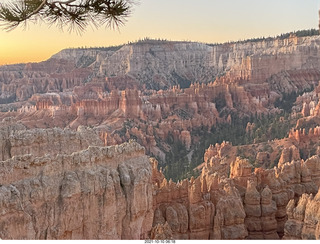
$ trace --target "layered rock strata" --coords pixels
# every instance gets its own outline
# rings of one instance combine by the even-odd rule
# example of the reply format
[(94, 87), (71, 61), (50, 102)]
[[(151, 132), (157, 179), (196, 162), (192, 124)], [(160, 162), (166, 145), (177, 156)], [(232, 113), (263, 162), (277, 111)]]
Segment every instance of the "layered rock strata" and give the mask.
[(1, 122), (0, 138), (0, 142), (2, 150), (0, 152), (0, 157), (3, 161), (11, 158), (15, 156), (30, 154), (38, 157), (46, 155), (50, 156), (54, 156), (58, 154), (70, 154), (77, 151), (83, 150), (90, 146), (103, 146), (103, 143), (96, 132), (92, 129), (81, 126), (75, 131), (68, 129), (53, 128), (51, 129), (33, 129), (29, 130), (21, 124), (11, 119), (9, 121), (8, 119)]
[[(58, 53), (48, 60), (40, 63), (19, 64), (0, 67), (0, 104), (27, 100), (37, 93), (46, 93), (59, 92), (68, 93), (78, 86), (93, 85), (99, 84), (103, 91), (132, 89), (136, 87), (140, 90), (165, 90), (178, 85), (182, 88), (188, 88), (193, 82), (208, 83), (213, 81), (217, 84), (238, 85), (258, 101), (263, 104), (276, 99), (274, 92), (279, 93), (290, 93), (304, 90), (318, 84), (320, 78), (319, 61), (319, 48), (320, 42), (318, 36), (298, 37), (292, 35), (285, 39), (272, 38), (255, 42), (230, 43), (218, 45), (207, 45), (202, 43), (157, 41), (152, 40), (125, 45), (118, 48), (92, 49), (67, 49)], [(226, 94), (227, 104), (231, 105), (228, 101), (242, 97)]]
[(146, 239), (150, 230), (153, 218), (152, 199), (151, 166), (143, 148), (139, 144), (131, 142), (117, 146), (105, 147), (90, 146), (88, 149), (70, 154), (60, 154), (54, 157), (38, 157), (30, 155), (16, 156), (1, 163), (0, 212), (0, 239), (7, 239)]
[[(113, 79), (131, 80), (131, 82), (153, 89), (164, 89), (177, 84), (186, 85), (190, 82), (207, 82), (222, 74), (226, 73), (221, 80), (225, 82), (232, 81), (247, 82), (254, 81), (260, 83), (265, 82), (268, 78), (274, 88), (286, 92), (294, 91), (298, 88), (309, 86), (320, 75), (319, 70), (313, 67), (319, 67), (319, 36), (299, 37), (292, 35), (285, 39), (272, 38), (255, 42), (230, 43), (219, 45), (206, 45), (201, 43), (173, 42), (148, 40), (124, 46), (114, 50), (78, 50), (64, 50), (53, 56), (52, 60), (67, 59), (75, 63), (85, 60), (91, 60), (89, 67), (101, 75), (107, 76), (110, 80), (111, 86), (116, 84)], [(122, 81), (117, 84), (123, 85)]]
[[(248, 225), (249, 234), (255, 238), (265, 236), (276, 238), (277, 234), (281, 238), (284, 234), (284, 226), (287, 220), (286, 206), (291, 199), (298, 199), (303, 193), (316, 193), (320, 185), (318, 179), (319, 171), (318, 167), (320, 162), (318, 156), (314, 156), (305, 161), (297, 160), (283, 163), (279, 162), (278, 166), (273, 169), (265, 170), (267, 169), (257, 168), (250, 175), (247, 171), (248, 167), (248, 161), (236, 159), (237, 162), (231, 165), (231, 172), (235, 172), (232, 176), (241, 193), (244, 194), (245, 209), (247, 216), (246, 222)], [(252, 222), (257, 221), (262, 223), (262, 218), (264, 224), (268, 223), (264, 217), (269, 217), (270, 224), (264, 232), (263, 229), (252, 224)], [(268, 196), (270, 193), (272, 197), (272, 201), (266, 199), (262, 200), (262, 195)], [(263, 214), (262, 210), (267, 208), (268, 215), (267, 216)], [(244, 180), (251, 182), (244, 185)], [(263, 189), (268, 186), (267, 190)], [(276, 226), (275, 224), (274, 220), (276, 220)], [(253, 225), (252, 229), (249, 228)]]
[[(229, 163), (224, 156), (226, 150), (232, 146), (227, 143), (208, 148), (202, 173), (199, 177), (175, 183), (166, 180), (154, 159), (149, 160), (145, 153), (144, 148), (133, 141), (122, 145), (109, 147), (91, 146), (84, 150), (74, 147), (56, 153), (41, 155), (21, 154), (17, 153), (11, 158), (1, 162), (0, 213), (0, 238), (5, 239), (144, 239), (148, 238), (165, 239), (277, 239), (283, 237), (289, 239), (317, 238), (317, 220), (308, 219), (315, 210), (318, 197), (303, 195), (317, 192), (320, 186), (320, 161), (318, 156), (314, 156), (305, 161), (285, 155), (294, 148), (284, 149), (282, 161), (273, 169), (256, 169), (252, 172), (252, 167), (247, 160), (236, 158), (234, 162)], [(295, 213), (301, 208), (307, 217), (296, 217)], [(292, 232), (300, 227), (301, 231), (295, 234)], [(302, 195), (296, 208), (295, 204)], [(309, 202), (311, 207), (307, 212)], [(23, 127), (20, 132), (25, 132)]]
[(284, 231), (285, 231), (284, 239), (289, 240), (289, 239), (298, 240), (320, 240), (320, 189), (314, 197), (312, 194), (304, 194), (300, 197), (298, 201), (291, 199), (287, 206), (288, 221), (286, 222)]
[(157, 231), (162, 231), (170, 227), (170, 237), (174, 239), (244, 239), (247, 235), (247, 231), (244, 223), (245, 213), (240, 195), (236, 189), (228, 179), (221, 180), (216, 187), (212, 187), (214, 183), (207, 184), (205, 176), (189, 180), (185, 180), (179, 183), (175, 183), (164, 179), (160, 186), (156, 185), (153, 204), (155, 208), (152, 232), (154, 236), (158, 236)]
[(246, 214), (245, 222), (248, 230), (248, 235), (247, 239), (279, 239), (277, 232), (277, 222), (275, 216), (277, 210), (276, 203), (272, 198), (272, 193), (269, 187), (267, 186), (263, 189), (261, 193), (257, 191), (256, 186), (256, 182), (250, 180), (247, 185), (244, 201), (244, 206)]

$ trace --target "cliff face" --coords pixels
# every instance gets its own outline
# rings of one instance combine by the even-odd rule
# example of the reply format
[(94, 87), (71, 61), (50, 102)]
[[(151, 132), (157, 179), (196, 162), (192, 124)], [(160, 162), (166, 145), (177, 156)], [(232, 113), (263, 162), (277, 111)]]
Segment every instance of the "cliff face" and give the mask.
[[(29, 100), (29, 104), (15, 111), (0, 113), (0, 119), (10, 117), (14, 118), (28, 128), (50, 128), (55, 127), (76, 129), (82, 125), (87, 125), (97, 127), (101, 137), (106, 145), (112, 145), (124, 142), (131, 138), (136, 138), (140, 144), (146, 147), (147, 153), (163, 158), (164, 148), (160, 149), (159, 140), (164, 141), (171, 135), (174, 141), (182, 141), (188, 151), (197, 139), (192, 136), (192, 131), (205, 127), (209, 130), (214, 124), (227, 122), (231, 124), (232, 116), (220, 116), (221, 111), (237, 111), (240, 115), (249, 114), (253, 111), (260, 113), (266, 112), (271, 105), (268, 101), (263, 103), (239, 86), (235, 84), (192, 84), (189, 88), (183, 89), (177, 87), (164, 91), (151, 91), (148, 95), (135, 89), (122, 91), (113, 90), (109, 93), (103, 91), (102, 83), (96, 83), (74, 88), (73, 92), (59, 93), (50, 93), (33, 95)], [(264, 94), (268, 97), (268, 91)]]
[[(305, 90), (318, 82), (320, 78), (319, 53), (319, 36), (299, 38), (293, 36), (289, 38), (210, 46), (200, 43), (147, 41), (115, 48), (63, 50), (47, 61), (36, 64), (0, 66), (0, 120), (0, 238), (7, 239), (144, 239), (148, 238), (173, 239), (239, 239), (318, 238), (317, 211), (318, 197), (304, 194), (316, 194), (320, 186), (320, 158), (319, 139), (320, 87), (299, 97), (294, 105), (290, 119), (298, 120), (296, 127), (289, 132), (289, 137), (283, 140), (273, 140), (257, 145), (233, 147), (231, 143), (225, 142), (211, 146), (205, 151), (201, 176), (176, 183), (165, 179), (154, 158), (150, 162), (145, 153), (156, 156), (165, 162), (167, 153), (172, 151), (173, 145), (179, 141), (184, 145), (191, 159), (195, 144), (200, 144), (199, 134), (203, 135), (218, 123), (234, 123), (234, 115), (241, 117), (265, 113), (271, 115), (280, 111), (273, 105), (282, 94)], [(255, 162), (237, 156), (245, 147), (254, 154)], [(256, 161), (263, 165), (272, 165), (279, 155), (278, 165), (272, 169), (254, 168)], [(253, 134), (258, 124), (248, 123), (246, 131)], [(132, 138), (139, 141), (122, 144)]]
[[(257, 84), (268, 83), (272, 90), (280, 92), (289, 92), (306, 89), (319, 80), (320, 76), (319, 46), (320, 41), (318, 36), (306, 37), (298, 37), (292, 36), (284, 40), (278, 39), (265, 40), (257, 42), (251, 42), (216, 45), (212, 46), (200, 43), (157, 41), (148, 41), (135, 43), (116, 48), (94, 49), (66, 49), (54, 55), (49, 60), (36, 64), (23, 64), (0, 67), (0, 82), (1, 90), (0, 103), (6, 103), (16, 101), (24, 101), (36, 93), (66, 91), (87, 82), (105, 82), (105, 87), (110, 90), (115, 89), (138, 88), (159, 90), (178, 85), (184, 88), (195, 82), (206, 83), (211, 82), (217, 78), (217, 83), (232, 83), (236, 82), (247, 86), (252, 83)], [(249, 88), (259, 94), (265, 89), (257, 89), (256, 85)]]
[[(319, 77), (319, 70), (315, 67), (319, 67), (319, 37), (299, 37), (291, 36), (286, 39), (275, 39), (252, 42), (226, 44), (211, 46), (199, 43), (155, 41), (147, 41), (126, 45), (115, 51), (102, 51), (98, 53), (93, 50), (65, 50), (53, 56), (53, 58), (66, 59), (71, 57), (77, 62), (86, 59), (94, 60), (91, 66), (99, 67), (99, 73), (108, 77), (125, 77), (129, 75), (148, 88), (155, 89), (161, 89), (178, 84), (183, 87), (191, 82), (210, 82), (218, 75), (227, 72), (222, 81), (253, 81), (259, 83), (265, 82), (268, 78), (274, 88), (278, 87), (282, 91), (288, 91), (297, 89), (296, 85), (305, 87), (309, 85), (310, 80), (310, 70), (314, 70), (316, 76)], [(289, 70), (298, 70), (302, 69), (307, 71), (304, 77), (309, 77), (301, 80), (297, 84), (295, 76), (303, 73), (295, 72), (282, 75), (281, 72)], [(279, 81), (279, 77), (271, 76), (278, 74), (282, 77), (282, 83), (285, 82), (285, 88)]]
[[(0, 84), (1, 88), (0, 101), (0, 119), (13, 117), (27, 128), (50, 128), (55, 127), (77, 129), (81, 124), (98, 128), (99, 134), (105, 145), (112, 145), (124, 142), (133, 137), (145, 147), (148, 154), (156, 156), (165, 162), (165, 155), (170, 149), (164, 141), (172, 137), (174, 142), (181, 141), (188, 150), (199, 140), (192, 132), (205, 128), (209, 129), (218, 123), (232, 123), (234, 113), (239, 117), (265, 113), (273, 114), (279, 111), (273, 104), (280, 97), (282, 92), (302, 91), (309, 88), (320, 80), (319, 61), (319, 46), (320, 40), (318, 36), (300, 38), (292, 36), (286, 39), (269, 39), (261, 41), (215, 45), (209, 45), (198, 43), (158, 41), (145, 41), (126, 45), (115, 48), (93, 49), (67, 49), (60, 52), (45, 62), (21, 65), (0, 66)], [(315, 102), (305, 101), (304, 114), (318, 113)], [(261, 155), (261, 161), (265, 161)]]
[(75, 60), (86, 59), (93, 59), (94, 61), (90, 67), (97, 67), (97, 73), (110, 78), (111, 85), (114, 77), (125, 79), (130, 76), (135, 80), (137, 80), (139, 85), (145, 85), (149, 89), (158, 89), (168, 88), (171, 86), (179, 84), (184, 87), (188, 85), (192, 81), (202, 81), (206, 78), (206, 82), (212, 80), (218, 72), (219, 68), (213, 58), (213, 48), (201, 43), (175, 42), (166, 42), (148, 41), (140, 43), (128, 44), (113, 52), (100, 52), (96, 55), (92, 55), (90, 51), (64, 50), (51, 58), (67, 58), (72, 52), (72, 56)]
[[(209, 188), (204, 176), (189, 180), (185, 180), (179, 183), (175, 183), (164, 179), (161, 184), (156, 183), (155, 187), (156, 191), (153, 202), (155, 211), (154, 214), (152, 234), (154, 236), (177, 239), (244, 239), (247, 235), (247, 231), (244, 223), (245, 213), (239, 193), (232, 183), (226, 179), (220, 182), (218, 188)], [(160, 235), (165, 227), (170, 236)]]
[(151, 166), (148, 159), (145, 155), (142, 147), (136, 143), (127, 143), (119, 146), (105, 147), (97, 147), (91, 146), (87, 149), (69, 154), (60, 154), (52, 157), (48, 156), (38, 157), (30, 155), (16, 156), (0, 163), (2, 168), (1, 175), (0, 200), (0, 238), (5, 239), (141, 239), (145, 239), (151, 227), (153, 215), (152, 202)]
[[(277, 224), (277, 228), (269, 226), (274, 229), (272, 230), (278, 232), (273, 234), (278, 234), (281, 238), (283, 234), (284, 225), (287, 219), (286, 207), (290, 199), (296, 198), (300, 196), (304, 193), (316, 193), (319, 187), (317, 180), (311, 175), (312, 167), (308, 161), (304, 162), (296, 161), (291, 161), (283, 164), (279, 163), (278, 167), (271, 170), (256, 169), (254, 173), (249, 177), (257, 183), (257, 187), (262, 191), (263, 186), (267, 185), (271, 189), (272, 198), (275, 203), (271, 209), (276, 210), (274, 216), (276, 218), (272, 220), (275, 224), (274, 220), (276, 220)], [(272, 216), (270, 211), (268, 217), (270, 218)], [(235, 178), (242, 177), (240, 175)], [(261, 216), (264, 217), (263, 213)], [(260, 193), (262, 196), (262, 192)]]
[[(314, 156), (304, 161), (297, 158), (283, 156), (277, 167), (271, 169), (253, 168), (248, 160), (238, 158), (230, 162), (222, 151), (229, 147), (225, 142), (223, 145), (209, 148), (205, 155), (205, 161), (202, 173), (198, 178), (175, 183), (164, 179), (158, 171), (153, 172), (154, 177), (153, 181), (156, 190), (153, 202), (155, 212), (154, 216), (152, 233), (159, 238), (188, 239), (264, 239), (297, 238), (307, 238), (292, 233), (297, 227), (296, 219), (291, 217), (288, 208), (293, 202), (304, 194), (317, 193), (319, 188), (319, 156)], [(316, 221), (313, 216), (305, 225), (305, 231), (312, 235), (317, 235)], [(314, 203), (308, 212), (311, 217), (317, 203)], [(291, 150), (285, 148), (283, 155)], [(309, 221), (315, 223), (310, 227)]]
[[(0, 162), (0, 238), (5, 239), (144, 239), (148, 238), (167, 239), (277, 239), (283, 237), (287, 239), (318, 239), (317, 215), (318, 195), (313, 198), (304, 194), (316, 194), (320, 186), (320, 156), (314, 156), (304, 161), (299, 158), (294, 147), (284, 149), (278, 166), (272, 169), (253, 168), (248, 160), (231, 157), (232, 145), (226, 142), (209, 147), (205, 154), (205, 162), (200, 176), (176, 183), (165, 179), (155, 159), (148, 159), (142, 146), (133, 141), (115, 146), (103, 147), (101, 139), (93, 130), (80, 127), (77, 132), (57, 129), (35, 129), (29, 130), (12, 120), (4, 120), (2, 124), (2, 145), (10, 144), (8, 154), (3, 153), (4, 160)], [(4, 134), (11, 129), (10, 135)]]
[(18, 101), (24, 101), (30, 98), (34, 94), (38, 93), (55, 92), (66, 91), (82, 84), (90, 74), (91, 70), (87, 68), (79, 68), (75, 67), (74, 63), (66, 59), (62, 60), (49, 60), (41, 63), (23, 64), (7, 66), (0, 66), (0, 87), (1, 85), (0, 103), (8, 103)]
[(254, 180), (249, 180), (246, 187), (244, 202), (245, 213), (246, 213), (245, 223), (248, 230), (248, 235), (247, 239), (279, 239), (279, 236), (277, 232), (277, 223), (275, 215), (277, 211), (277, 207), (276, 203), (272, 198), (272, 193), (268, 185), (260, 192), (256, 189), (256, 184)]
[(46, 129), (20, 130), (15, 132), (13, 130), (8, 137), (1, 138), (4, 143), (3, 147), (8, 148), (8, 150), (3, 152), (1, 156), (3, 160), (5, 160), (15, 156), (30, 154), (37, 157), (45, 155), (54, 156), (58, 154), (70, 154), (70, 153), (86, 149), (90, 146), (102, 146), (103, 144), (96, 133), (92, 130), (86, 129), (83, 127), (79, 127), (78, 131), (76, 132), (67, 129), (63, 130), (58, 128), (50, 129)]
[(288, 220), (285, 225), (285, 234), (284, 239), (288, 240), (292, 239), (297, 240), (320, 240), (320, 217), (319, 213), (320, 205), (320, 190), (315, 196), (304, 194), (300, 197), (298, 201), (292, 199), (288, 204), (287, 208)]
[(48, 129), (28, 129), (11, 118), (1, 121), (0, 142), (1, 147), (0, 178), (0, 239), (7, 239), (145, 239), (148, 235), (151, 228), (153, 216), (152, 189), (152, 170), (151, 165), (143, 147), (134, 142), (127, 143), (110, 147), (103, 147), (104, 143), (93, 129), (80, 126), (76, 131), (56, 128)]
[[(212, 146), (205, 152), (205, 162), (202, 171), (201, 180), (207, 184), (205, 188), (212, 192), (221, 190), (221, 183), (229, 176), (229, 180), (236, 188), (245, 213), (244, 221), (247, 232), (246, 239), (278, 239), (283, 237), (288, 216), (286, 211), (287, 205), (291, 199), (296, 200), (305, 193), (310, 194), (317, 194), (319, 187), (319, 156), (314, 156), (304, 161), (299, 158), (296, 154), (298, 149), (294, 147), (284, 149), (280, 160), (277, 166), (272, 169), (254, 168), (247, 159), (236, 158), (232, 159), (231, 145), (224, 143), (221, 145)], [(222, 150), (228, 148), (228, 153), (224, 154)], [(214, 203), (214, 197), (210, 198)]]

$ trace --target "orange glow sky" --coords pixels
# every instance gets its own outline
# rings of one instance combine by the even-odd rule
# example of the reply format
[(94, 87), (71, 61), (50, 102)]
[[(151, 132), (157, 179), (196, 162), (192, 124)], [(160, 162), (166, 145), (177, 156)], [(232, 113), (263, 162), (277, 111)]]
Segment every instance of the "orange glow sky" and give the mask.
[(54, 27), (49, 28), (46, 24), (29, 24), (25, 31), (20, 27), (10, 32), (0, 31), (0, 65), (23, 62), (33, 62), (45, 60), (62, 49), (72, 47), (88, 47), (118, 45), (146, 37), (173, 40), (184, 40), (205, 42), (209, 43), (222, 42), (266, 36), (272, 36), (296, 30), (318, 28), (318, 14), (319, 4), (318, 0), (229, 0), (225, 1), (219, 0), (200, 0), (196, 1), (186, 0), (140, 0), (140, 4), (135, 9), (125, 26), (120, 28), (120, 31), (107, 29), (103, 27), (97, 30), (88, 29), (80, 36), (75, 33), (64, 32)]

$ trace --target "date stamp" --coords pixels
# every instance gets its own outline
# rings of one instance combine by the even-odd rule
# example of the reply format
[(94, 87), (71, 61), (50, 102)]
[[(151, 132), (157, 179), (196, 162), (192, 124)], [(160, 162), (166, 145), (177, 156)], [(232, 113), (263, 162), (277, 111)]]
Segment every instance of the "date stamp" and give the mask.
[(176, 244), (176, 240), (145, 240), (144, 243), (149, 244)]

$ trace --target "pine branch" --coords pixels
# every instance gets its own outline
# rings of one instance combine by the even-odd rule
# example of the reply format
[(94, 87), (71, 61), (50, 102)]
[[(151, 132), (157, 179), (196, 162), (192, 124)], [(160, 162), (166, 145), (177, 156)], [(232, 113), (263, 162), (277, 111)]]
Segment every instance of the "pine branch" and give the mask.
[(69, 26), (70, 31), (75, 30), (84, 31), (89, 24), (91, 24), (97, 28), (103, 25), (105, 25), (110, 28), (118, 27), (124, 23), (131, 12), (131, 9), (133, 4), (131, 0), (68, 0), (64, 1), (60, 0), (16, 0), (15, 2), (7, 4), (0, 4), (0, 22), (2, 27), (9, 31), (28, 21), (34, 21), (41, 20), (46, 22), (51, 25), (55, 24), (62, 29), (66, 26)]

